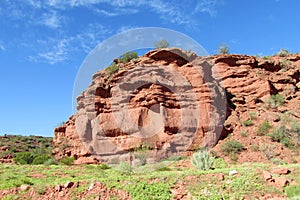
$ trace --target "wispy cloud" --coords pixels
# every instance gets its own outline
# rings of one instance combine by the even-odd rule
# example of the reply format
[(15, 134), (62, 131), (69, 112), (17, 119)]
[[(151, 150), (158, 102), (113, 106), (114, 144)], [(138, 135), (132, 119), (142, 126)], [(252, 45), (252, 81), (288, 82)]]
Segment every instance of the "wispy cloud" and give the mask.
[(5, 49), (4, 45), (0, 42), (0, 51), (5, 51)]
[(74, 35), (65, 36), (59, 39), (55, 38), (48, 38), (45, 40), (38, 40), (38, 44), (39, 48), (36, 51), (36, 55), (30, 56), (27, 58), (31, 61), (36, 62), (41, 62), (45, 63), (54, 64), (65, 61), (74, 56), (78, 52), (83, 52), (88, 53), (108, 35), (111, 32), (103, 26), (96, 24), (89, 24), (86, 29), (79, 33)]
[(211, 16), (216, 16), (217, 12), (216, 8), (217, 2), (217, 0), (201, 0), (200, 2), (199, 0), (196, 6), (194, 11), (196, 12), (207, 13)]
[(55, 28), (53, 29), (60, 27), (61, 25), (62, 18), (61, 16), (56, 13), (58, 12), (53, 11), (50, 13), (44, 13), (39, 22), (41, 24), (46, 26), (50, 28)]

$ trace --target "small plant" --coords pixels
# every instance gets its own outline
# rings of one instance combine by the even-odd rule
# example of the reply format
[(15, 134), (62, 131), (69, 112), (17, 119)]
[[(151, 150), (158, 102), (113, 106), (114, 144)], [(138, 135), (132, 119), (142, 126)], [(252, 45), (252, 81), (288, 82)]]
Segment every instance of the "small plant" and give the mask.
[(250, 111), (249, 114), (250, 119), (252, 120), (256, 118), (257, 113), (253, 111)]
[(165, 48), (169, 47), (169, 43), (164, 39), (163, 39), (158, 42), (154, 43), (155, 48), (158, 49)]
[(193, 154), (191, 163), (198, 169), (201, 170), (206, 170), (204, 171), (211, 169), (212, 166), (214, 162), (215, 158), (215, 157), (210, 155), (209, 151), (206, 149), (202, 149)]
[(291, 53), (289, 51), (285, 49), (281, 49), (278, 53), (276, 53), (277, 56), (284, 57), (288, 55), (289, 54)]
[(218, 53), (221, 54), (229, 54), (229, 46), (224, 43), (223, 43), (219, 46), (218, 51)]
[(272, 58), (271, 56), (263, 56), (262, 58), (266, 60), (268, 60)]
[(66, 165), (72, 165), (75, 159), (74, 157), (65, 157), (61, 159), (60, 162)]
[(117, 65), (114, 61), (114, 63), (110, 65), (110, 66), (105, 69), (105, 72), (107, 76), (110, 76), (119, 70), (118, 63)]
[(273, 109), (278, 107), (284, 103), (285, 99), (282, 95), (278, 93), (279, 94), (274, 95), (270, 95), (272, 96), (267, 100), (266, 99), (265, 106), (268, 108), (273, 108)]
[(285, 59), (281, 59), (280, 61), (280, 65), (282, 70), (286, 71), (290, 69), (291, 69), (292, 63), (289, 61)]
[(261, 136), (264, 135), (268, 134), (268, 133), (271, 128), (272, 127), (268, 121), (265, 121), (261, 123), (258, 127), (257, 135)]
[(243, 123), (244, 126), (249, 126), (253, 125), (253, 123), (251, 119), (247, 119), (249, 120), (245, 120)]
[(234, 154), (239, 152), (243, 150), (244, 148), (243, 144), (235, 140), (231, 140), (229, 141), (228, 141), (221, 146), (221, 151), (222, 151), (224, 155), (229, 155), (233, 153), (234, 153)]
[(270, 160), (276, 157), (277, 155), (277, 153), (275, 151), (275, 147), (274, 145), (262, 144), (263, 145), (259, 146), (259, 150), (265, 155), (268, 160)]
[(245, 131), (244, 131), (240, 133), (242, 137), (246, 137), (248, 133)]
[(118, 62), (121, 63), (126, 63), (132, 60), (133, 59), (139, 58), (138, 57), (138, 56), (137, 52), (127, 52), (123, 54), (118, 58)]

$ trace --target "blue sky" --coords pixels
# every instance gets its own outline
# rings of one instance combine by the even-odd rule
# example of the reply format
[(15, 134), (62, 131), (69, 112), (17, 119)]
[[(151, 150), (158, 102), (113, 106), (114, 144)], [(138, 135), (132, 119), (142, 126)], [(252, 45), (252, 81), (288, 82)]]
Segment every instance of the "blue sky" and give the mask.
[(52, 136), (54, 127), (66, 120), (74, 112), (72, 106), (72, 91), (77, 72), (88, 53), (104, 40), (120, 32), (136, 28), (149, 27), (160, 27), (176, 30), (189, 36), (202, 45), (208, 53), (215, 54), (219, 45), (223, 42), (229, 45), (231, 53), (258, 55), (272, 55), (284, 47), (292, 52), (300, 52), (300, 0), (244, 0), (174, 0), (170, 1), (156, 0), (151, 1), (141, 0), (0, 0), (0, 89), (1, 93), (0, 110), (0, 134), (15, 134)]

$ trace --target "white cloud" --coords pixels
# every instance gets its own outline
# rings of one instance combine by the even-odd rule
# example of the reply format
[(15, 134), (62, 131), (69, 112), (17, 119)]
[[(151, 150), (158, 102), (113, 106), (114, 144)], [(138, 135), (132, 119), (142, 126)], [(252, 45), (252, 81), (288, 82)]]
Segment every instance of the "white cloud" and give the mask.
[(5, 51), (5, 49), (4, 45), (0, 43), (0, 51)]
[(215, 8), (217, 3), (217, 0), (201, 0), (201, 2), (200, 0), (196, 6), (195, 11), (196, 12), (208, 13), (211, 16), (215, 16), (217, 12)]
[(29, 60), (35, 62), (41, 62), (45, 63), (54, 64), (65, 61), (74, 56), (76, 52), (83, 52), (88, 53), (100, 43), (104, 38), (111, 32), (103, 26), (98, 24), (89, 24), (86, 29), (81, 32), (80, 33), (68, 36), (65, 36), (59, 39), (53, 38), (48, 38), (45, 40), (38, 40), (38, 44), (39, 48), (36, 51), (36, 55), (27, 57)]
[(41, 18), (39, 23), (44, 25), (50, 28), (57, 28), (61, 26), (60, 23), (62, 21), (62, 17), (57, 14), (57, 12), (52, 11), (51, 13), (47, 13), (43, 14), (43, 16)]

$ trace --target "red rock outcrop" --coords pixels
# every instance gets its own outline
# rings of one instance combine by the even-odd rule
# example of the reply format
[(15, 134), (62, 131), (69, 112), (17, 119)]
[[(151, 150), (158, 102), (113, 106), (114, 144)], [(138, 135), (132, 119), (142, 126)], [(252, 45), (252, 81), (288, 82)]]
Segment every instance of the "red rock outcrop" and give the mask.
[[(115, 159), (130, 159), (128, 152), (136, 148), (145, 147), (152, 150), (152, 157), (158, 159), (175, 153), (179, 153), (205, 146), (213, 147), (218, 141), (229, 133), (235, 133), (243, 130), (242, 120), (247, 118), (250, 111), (256, 110), (258, 121), (269, 120), (276, 115), (275, 111), (263, 109), (264, 102), (273, 94), (282, 93), (285, 97), (285, 108), (292, 110), (296, 117), (300, 119), (299, 90), (299, 77), (300, 55), (292, 55), (285, 58), (275, 57), (271, 59), (266, 59), (243, 55), (219, 55), (204, 57), (200, 57), (192, 53), (173, 48), (153, 50), (136, 60), (125, 63), (118, 63), (119, 70), (110, 76), (103, 70), (94, 74), (92, 83), (77, 99), (77, 106), (78, 112), (74, 115), (62, 126), (55, 129), (54, 134), (54, 154), (58, 159), (67, 156), (73, 156), (82, 163), (90, 163)], [(285, 66), (288, 61), (290, 66)]]

